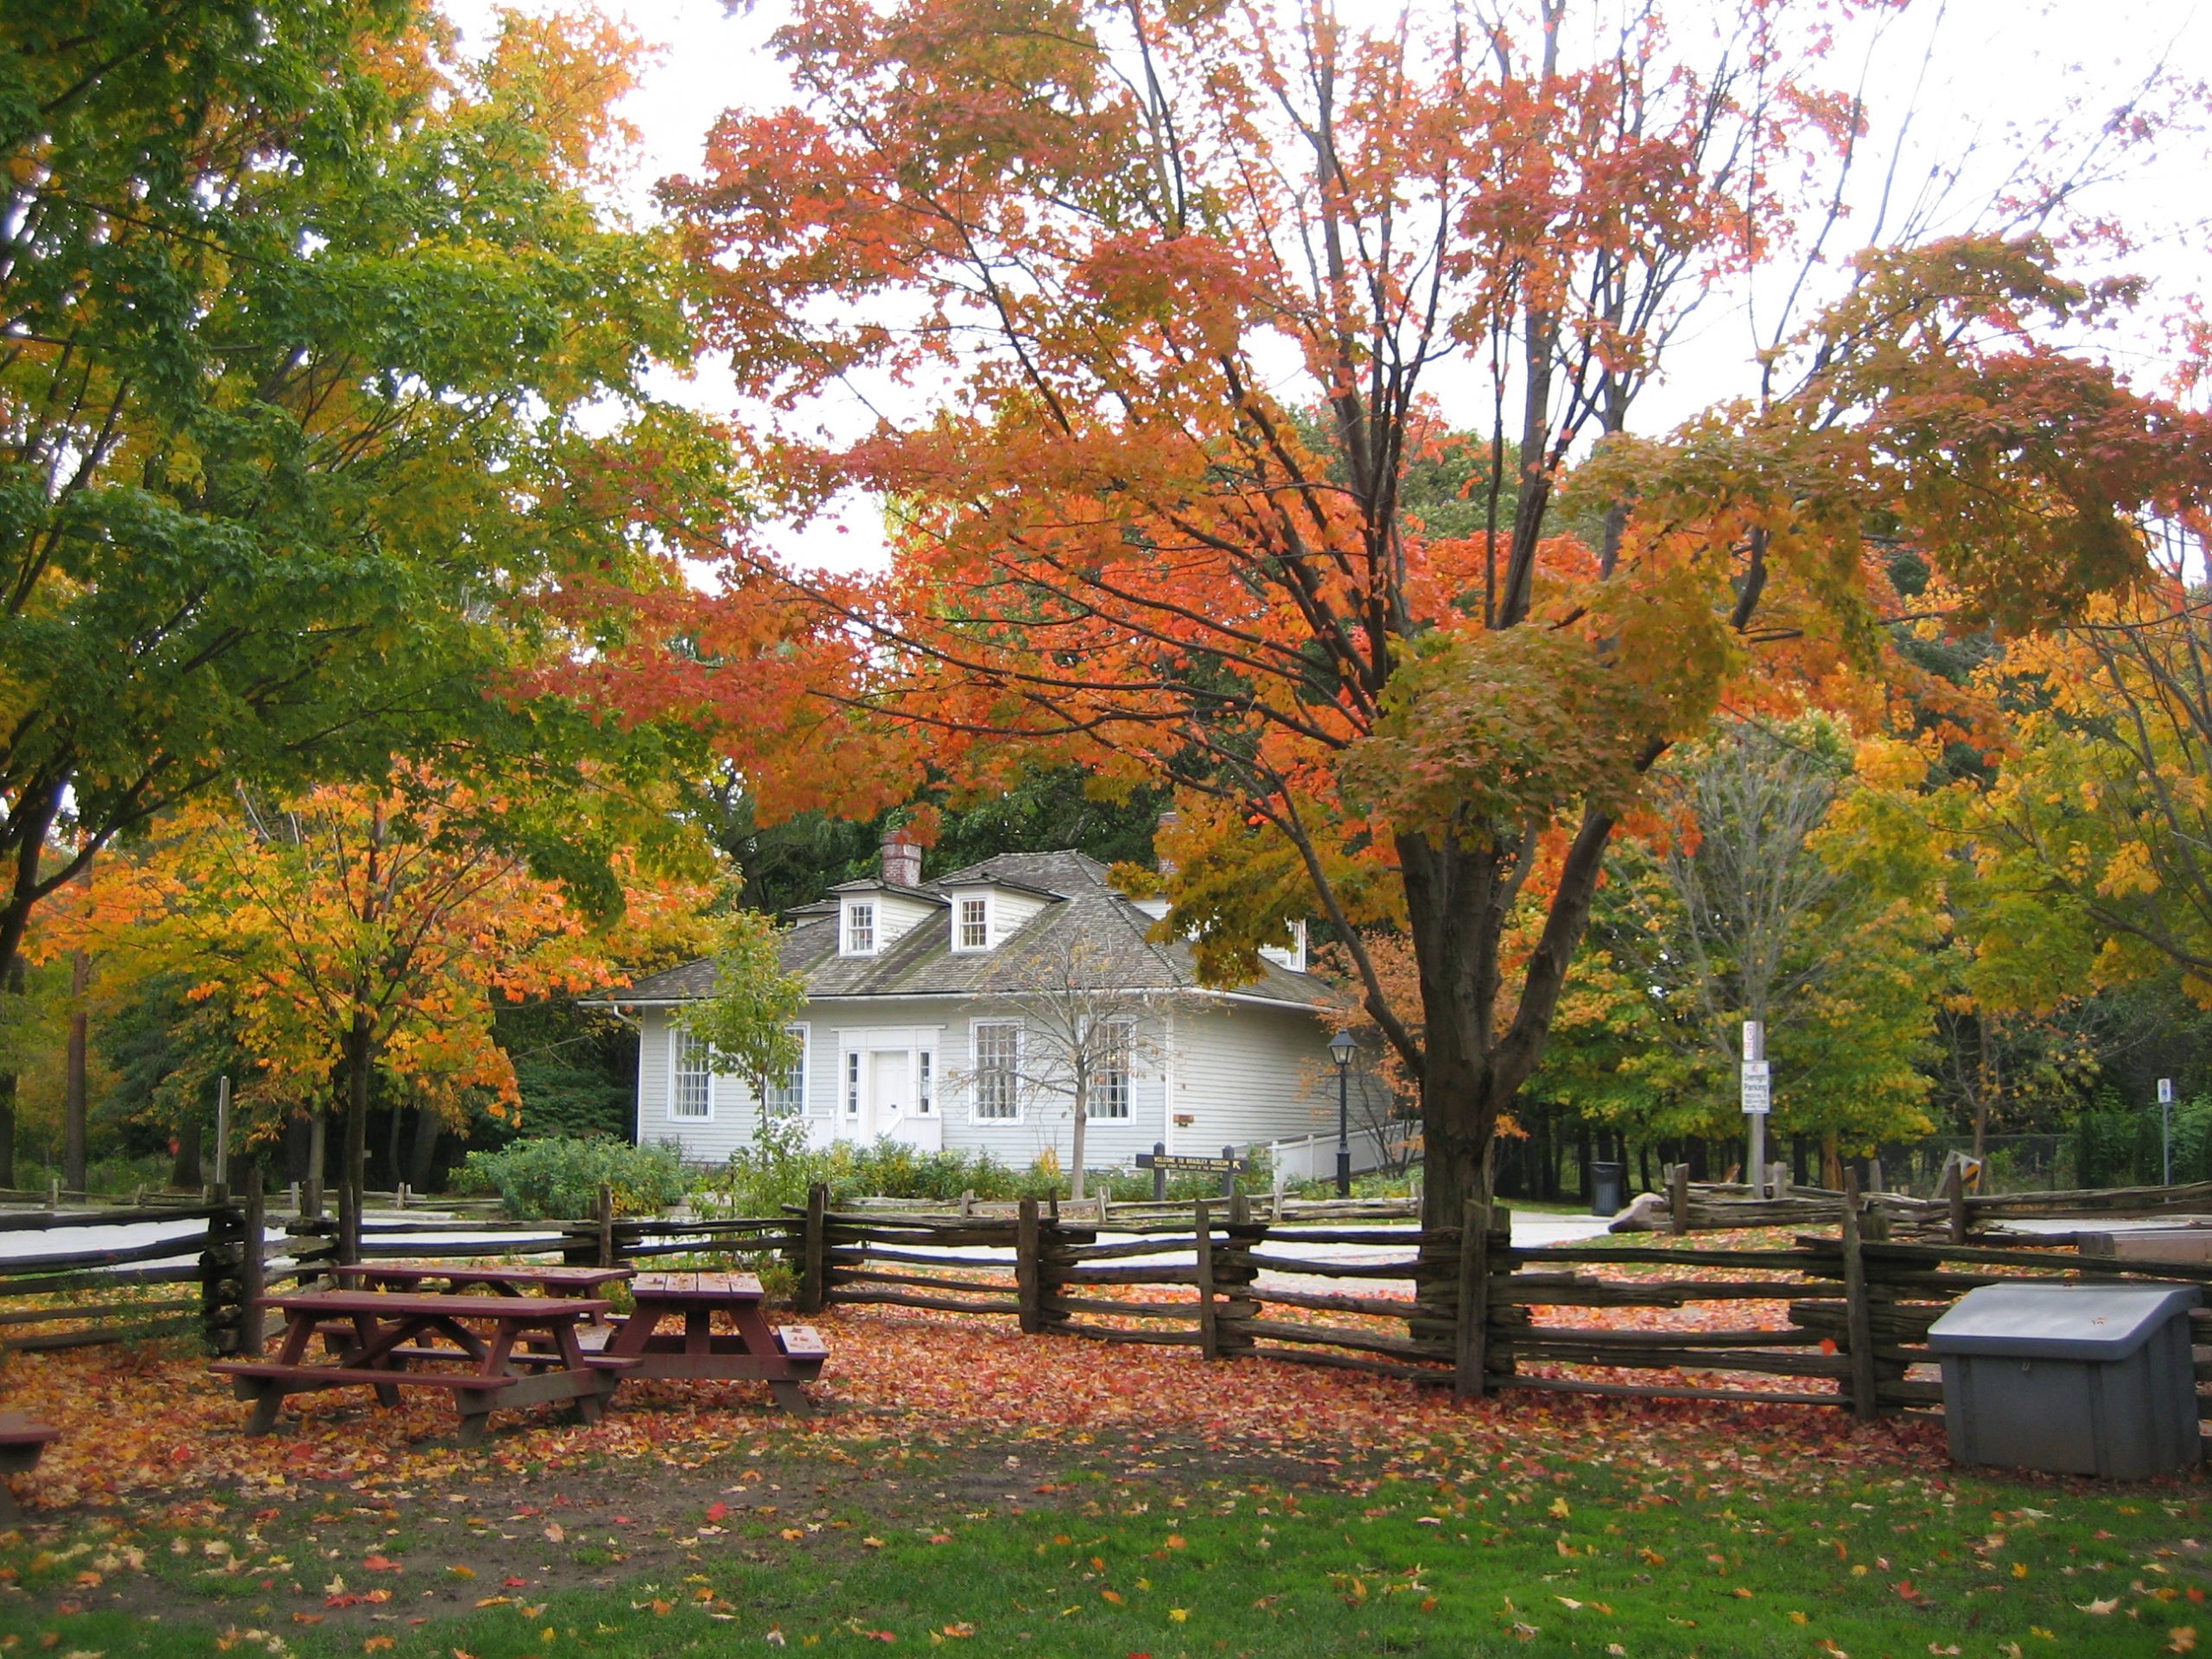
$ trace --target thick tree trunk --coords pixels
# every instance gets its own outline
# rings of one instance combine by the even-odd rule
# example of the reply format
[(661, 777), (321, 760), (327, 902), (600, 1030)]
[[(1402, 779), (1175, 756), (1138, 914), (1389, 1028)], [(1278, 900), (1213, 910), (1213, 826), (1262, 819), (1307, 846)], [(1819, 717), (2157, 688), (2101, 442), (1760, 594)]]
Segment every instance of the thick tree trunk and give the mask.
[(1401, 834), (1395, 840), (1421, 991), (1421, 1107), (1426, 1154), (1422, 1224), (1431, 1229), (1459, 1226), (1466, 1202), (1489, 1203), (1491, 1192), (1490, 1154), (1498, 1122), (1540, 1061), (1570, 960), (1583, 934), (1613, 823), (1608, 817), (1586, 813), (1563, 858), (1542, 932), (1528, 957), (1508, 1026), (1499, 1028), (1502, 943), (1529, 861), (1537, 855), (1534, 832), (1517, 848), (1493, 848)]
[[(68, 792), (68, 779), (66, 775), (27, 787), (0, 821), (5, 830), (4, 842), (0, 842), (11, 866), (7, 893), (0, 901), (0, 982), (20, 993), (22, 965), (20, 954), (30, 913), (40, 894), (41, 866), (48, 833)], [(13, 1182), (12, 1141), (7, 1157), (7, 1182)]]

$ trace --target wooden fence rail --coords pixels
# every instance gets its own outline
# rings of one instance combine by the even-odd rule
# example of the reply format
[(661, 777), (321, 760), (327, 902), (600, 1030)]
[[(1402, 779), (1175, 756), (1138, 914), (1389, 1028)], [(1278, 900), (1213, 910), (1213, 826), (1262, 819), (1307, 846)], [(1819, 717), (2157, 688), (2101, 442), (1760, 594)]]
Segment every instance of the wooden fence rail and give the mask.
[[(1505, 1210), (1470, 1206), (1459, 1227), (1422, 1230), (1262, 1219), (1242, 1195), (1140, 1220), (1106, 1239), (1088, 1207), (1079, 1220), (1027, 1199), (1009, 1217), (842, 1211), (819, 1189), (780, 1217), (696, 1221), (617, 1219), (605, 1198), (591, 1218), (538, 1225), (394, 1223), (363, 1238), (367, 1259), (462, 1260), (493, 1255), (609, 1264), (701, 1253), (780, 1265), (803, 1312), (850, 1304), (1008, 1319), (1024, 1332), (1110, 1343), (1194, 1347), (1207, 1360), (1255, 1357), (1352, 1370), (1451, 1388), (1462, 1398), (1508, 1389), (1836, 1406), (1863, 1416), (1940, 1406), (1928, 1327), (1967, 1289), (2004, 1281), (2212, 1283), (2212, 1264), (2145, 1263), (2082, 1257), (2066, 1238), (2027, 1245), (1897, 1237), (1885, 1195), (1839, 1194), (1836, 1228), (1761, 1249), (1617, 1242), (1516, 1247)], [(198, 1224), (159, 1243), (113, 1249), (49, 1249), (0, 1262), (0, 1348), (38, 1348), (192, 1332), (221, 1353), (257, 1349), (262, 1321), (251, 1313), (269, 1283), (321, 1277), (335, 1264), (337, 1240), (328, 1220), (291, 1220), (271, 1253), (257, 1198), (233, 1205), (142, 1212), (140, 1219)], [(2212, 1340), (2212, 1308), (2196, 1316), (2199, 1338)], [(188, 1283), (198, 1296), (158, 1295), (158, 1287)], [(1369, 1252), (1356, 1261), (1330, 1259), (1343, 1246)], [(56, 1217), (59, 1244), (75, 1217)]]

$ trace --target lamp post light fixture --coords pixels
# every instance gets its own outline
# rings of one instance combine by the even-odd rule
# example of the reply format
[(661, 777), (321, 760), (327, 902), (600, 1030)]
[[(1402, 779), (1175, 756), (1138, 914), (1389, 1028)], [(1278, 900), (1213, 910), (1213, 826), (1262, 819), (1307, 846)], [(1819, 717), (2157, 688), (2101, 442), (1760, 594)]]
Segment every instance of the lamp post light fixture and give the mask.
[(1348, 1077), (1350, 1063), (1358, 1046), (1349, 1032), (1341, 1030), (1332, 1039), (1329, 1047), (1338, 1066), (1339, 1079), (1339, 1131), (1337, 1152), (1337, 1191), (1340, 1198), (1350, 1198), (1351, 1184), (1351, 1155), (1348, 1137)]

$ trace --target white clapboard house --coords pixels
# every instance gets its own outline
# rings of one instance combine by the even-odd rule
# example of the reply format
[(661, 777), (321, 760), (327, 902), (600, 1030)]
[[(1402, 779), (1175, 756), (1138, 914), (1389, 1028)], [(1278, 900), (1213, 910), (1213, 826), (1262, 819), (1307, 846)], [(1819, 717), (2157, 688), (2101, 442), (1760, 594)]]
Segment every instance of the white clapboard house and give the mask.
[[(812, 1144), (889, 1138), (924, 1149), (987, 1150), (1004, 1164), (1025, 1168), (1051, 1147), (1065, 1166), (1071, 1154), (1072, 1098), (1052, 1077), (1065, 1047), (1038, 1029), (1040, 986), (1065, 987), (1071, 962), (1098, 979), (1101, 1000), (1128, 1021), (1128, 1043), (1091, 1086), (1084, 1161), (1092, 1169), (1123, 1167), (1157, 1143), (1190, 1155), (1323, 1135), (1332, 1152), (1338, 1100), (1323, 1010), (1342, 1001), (1306, 968), (1303, 946), (1269, 952), (1260, 979), (1230, 989), (1201, 985), (1188, 947), (1148, 938), (1165, 906), (1117, 892), (1103, 866), (1077, 852), (1003, 855), (923, 882), (918, 849), (895, 838), (886, 843), (880, 876), (845, 884), (788, 915), (781, 961), (808, 982), (800, 1061), (760, 1099), (752, 1079), (715, 1071), (704, 1048), (673, 1016), (711, 988), (713, 964), (705, 959), (647, 977), (603, 999), (637, 1020), (641, 1032), (637, 1133), (639, 1142), (676, 1141), (688, 1162), (718, 1162), (751, 1141), (765, 1111), (804, 1119)], [(1355, 1128), (1358, 1163), (1373, 1162)]]

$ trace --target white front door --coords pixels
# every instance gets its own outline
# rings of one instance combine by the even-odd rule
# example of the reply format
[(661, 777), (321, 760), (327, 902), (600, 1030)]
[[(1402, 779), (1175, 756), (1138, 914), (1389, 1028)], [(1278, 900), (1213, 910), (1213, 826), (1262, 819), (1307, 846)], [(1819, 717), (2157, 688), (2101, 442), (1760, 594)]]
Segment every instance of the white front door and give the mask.
[(908, 1052), (902, 1051), (875, 1051), (867, 1056), (868, 1077), (867, 1105), (869, 1120), (867, 1131), (868, 1140), (894, 1133), (912, 1106)]

